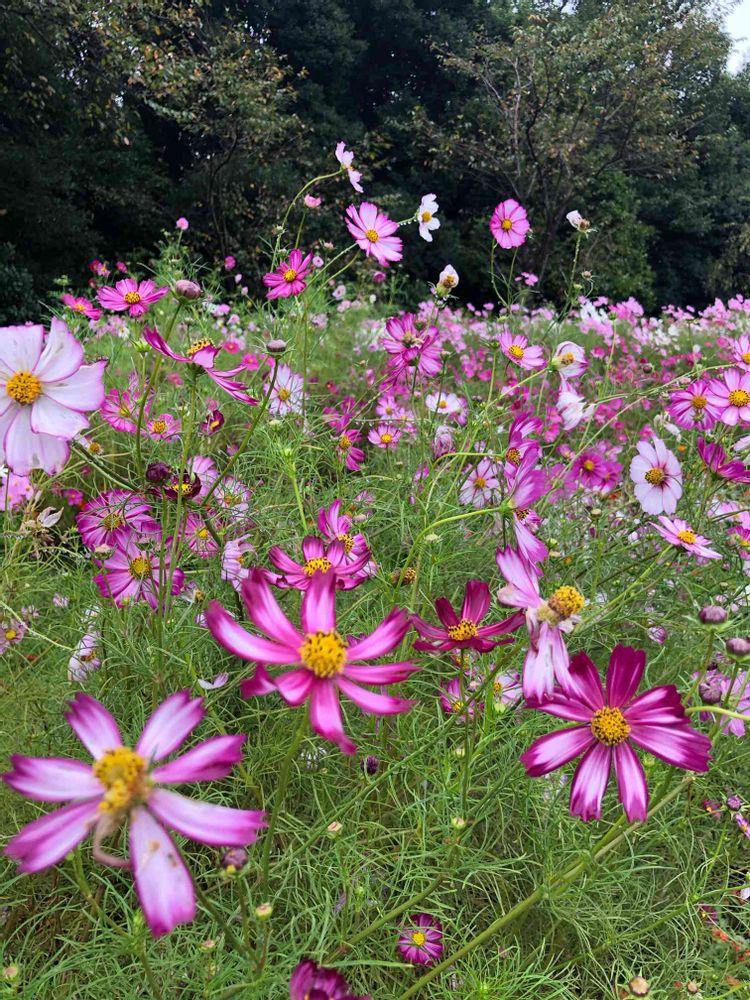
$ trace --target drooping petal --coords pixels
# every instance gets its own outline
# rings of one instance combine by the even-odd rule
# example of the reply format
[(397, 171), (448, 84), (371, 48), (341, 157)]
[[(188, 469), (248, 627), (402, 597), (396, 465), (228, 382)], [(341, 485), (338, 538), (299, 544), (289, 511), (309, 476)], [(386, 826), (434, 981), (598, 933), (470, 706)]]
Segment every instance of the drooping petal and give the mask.
[(338, 688), (363, 711), (369, 714), (384, 715), (399, 714), (410, 710), (417, 701), (404, 699), (393, 696), (376, 693), (363, 688), (340, 675), (336, 680)]
[(630, 822), (639, 821), (643, 822), (647, 819), (649, 796), (646, 778), (639, 757), (626, 740), (614, 749), (614, 759), (619, 798), (623, 805), (627, 817)]
[(100, 816), (99, 805), (100, 797), (66, 806), (41, 817), (24, 827), (6, 846), (5, 852), (7, 856), (19, 861), (19, 872), (33, 873), (55, 864), (71, 851), (87, 836)]
[(251, 634), (239, 625), (218, 602), (213, 601), (206, 610), (205, 615), (206, 624), (215, 640), (226, 649), (240, 658), (266, 664), (291, 665), (300, 661), (297, 650)]
[(143, 807), (134, 809), (131, 817), (129, 842), (136, 889), (145, 918), (154, 937), (159, 937), (172, 931), (176, 925), (193, 921), (196, 910), (194, 887), (190, 875), (180, 854), (167, 830)]
[(538, 739), (521, 755), (520, 760), (531, 777), (541, 776), (561, 767), (581, 754), (584, 750), (595, 742), (594, 738), (588, 726), (575, 726), (545, 735)]
[(234, 734), (211, 737), (197, 746), (151, 772), (153, 780), (162, 784), (176, 784), (219, 779), (227, 776), (235, 765), (242, 759), (241, 749), (245, 739), (245, 734)]
[(136, 751), (148, 760), (160, 760), (169, 755), (182, 745), (190, 734), (205, 716), (202, 697), (192, 699), (190, 689), (185, 689), (172, 695), (159, 705), (146, 722), (136, 747)]
[(78, 760), (63, 758), (36, 758), (17, 755), (11, 756), (12, 770), (2, 776), (4, 781), (18, 792), (28, 798), (41, 801), (56, 802), (93, 798), (104, 794), (104, 789), (94, 774), (91, 766)]
[(313, 730), (325, 739), (338, 745), (342, 752), (352, 755), (356, 750), (356, 745), (345, 735), (336, 686), (331, 680), (318, 680), (312, 688), (310, 706), (310, 720)]
[(148, 797), (148, 809), (160, 820), (190, 839), (203, 843), (218, 846), (243, 846), (256, 842), (259, 829), (266, 825), (264, 812), (226, 807), (188, 798), (177, 793), (155, 788)]
[(248, 615), (258, 629), (288, 646), (298, 648), (303, 644), (304, 638), (292, 625), (278, 603), (265, 577), (261, 571), (254, 569), (250, 575), (242, 584), (241, 591)]
[(645, 667), (646, 659), (645, 652), (628, 646), (617, 645), (611, 653), (606, 683), (606, 697), (607, 705), (614, 707), (626, 706), (635, 694), (641, 681)]
[(92, 697), (82, 692), (78, 692), (69, 704), (70, 711), (64, 714), (65, 719), (95, 760), (102, 756), (106, 751), (122, 746), (122, 739), (116, 721), (103, 705)]
[(570, 805), (570, 814), (579, 816), (586, 822), (592, 818), (599, 819), (601, 815), (601, 804), (609, 779), (612, 755), (612, 748), (601, 743), (596, 742), (583, 756), (576, 769), (571, 786)]
[(410, 626), (409, 616), (406, 611), (395, 607), (384, 620), (368, 635), (354, 641), (349, 645), (347, 657), (349, 662), (372, 659), (385, 655), (390, 652), (400, 643)]
[(336, 579), (334, 572), (328, 573), (316, 573), (311, 577), (309, 585), (302, 599), (300, 612), (302, 625), (305, 632), (309, 634), (318, 631), (329, 632), (336, 629), (336, 610), (335, 601)]

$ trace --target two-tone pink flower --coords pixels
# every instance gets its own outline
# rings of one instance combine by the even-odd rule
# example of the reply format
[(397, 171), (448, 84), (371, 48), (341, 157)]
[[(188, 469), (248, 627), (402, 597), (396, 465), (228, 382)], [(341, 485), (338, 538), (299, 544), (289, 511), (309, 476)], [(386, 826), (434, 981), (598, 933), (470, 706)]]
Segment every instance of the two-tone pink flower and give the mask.
[(632, 459), (630, 467), (630, 476), (634, 486), (634, 492), (644, 511), (649, 514), (674, 513), (682, 493), (682, 471), (676, 456), (669, 450), (661, 439), (654, 437), (651, 442), (642, 441), (637, 444), (637, 455)]
[(235, 368), (222, 371), (215, 368), (215, 360), (222, 350), (207, 339), (200, 339), (189, 346), (185, 354), (178, 354), (169, 347), (163, 337), (154, 329), (146, 328), (141, 336), (152, 348), (162, 355), (180, 363), (191, 365), (207, 374), (213, 382), (238, 401), (257, 406), (258, 400), (250, 396), (244, 384), (234, 377), (245, 372), (246, 368), (242, 365)]
[(138, 318), (146, 313), (152, 305), (165, 296), (170, 289), (166, 286), (157, 287), (155, 282), (149, 279), (139, 282), (133, 279), (129, 278), (116, 282), (115, 288), (107, 287), (100, 288), (97, 293), (100, 304), (107, 310), (118, 312), (127, 311), (131, 317)]
[(422, 639), (413, 642), (416, 650), (442, 651), (473, 649), (479, 652), (488, 652), (497, 646), (514, 641), (507, 636), (523, 624), (524, 616), (520, 611), (494, 624), (481, 625), (490, 608), (490, 591), (486, 582), (474, 579), (467, 582), (460, 611), (456, 612), (448, 599), (442, 596), (435, 601), (435, 610), (441, 625), (432, 625), (416, 614), (412, 620)]

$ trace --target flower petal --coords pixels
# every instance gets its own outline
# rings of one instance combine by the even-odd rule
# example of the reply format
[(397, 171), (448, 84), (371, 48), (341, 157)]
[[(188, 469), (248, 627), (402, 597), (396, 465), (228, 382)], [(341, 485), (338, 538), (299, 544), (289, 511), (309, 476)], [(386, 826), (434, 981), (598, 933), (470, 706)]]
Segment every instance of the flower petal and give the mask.
[(670, 764), (685, 769), (700, 772), (708, 772), (711, 743), (708, 737), (694, 729), (689, 725), (654, 725), (639, 723), (631, 723), (630, 740), (638, 746)]
[(108, 362), (104, 360), (81, 366), (73, 375), (63, 381), (44, 385), (44, 394), (73, 411), (90, 411), (99, 408), (105, 400), (105, 393), (103, 379), (104, 370)]
[(538, 739), (521, 755), (520, 760), (530, 777), (541, 776), (561, 767), (579, 755), (588, 747), (594, 743), (594, 738), (588, 726), (576, 726), (550, 733)]
[(15, 755), (10, 757), (13, 770), (2, 776), (4, 781), (15, 790), (28, 798), (41, 801), (56, 802), (91, 798), (101, 796), (104, 791), (103, 787), (94, 775), (91, 765), (77, 760), (64, 758), (38, 758)]
[(337, 687), (346, 695), (365, 713), (380, 715), (389, 715), (402, 713), (410, 710), (417, 701), (398, 698), (393, 696), (376, 693), (363, 688), (340, 675), (336, 680)]
[(148, 797), (148, 808), (151, 813), (184, 836), (202, 843), (218, 846), (243, 846), (256, 842), (258, 831), (266, 825), (264, 813), (227, 807), (192, 799), (170, 791), (155, 788)]
[(239, 625), (218, 602), (212, 601), (205, 613), (205, 620), (211, 634), (218, 643), (235, 655), (247, 660), (268, 664), (289, 665), (299, 663), (299, 656), (297, 650), (251, 634)]
[(10, 375), (20, 371), (33, 372), (41, 355), (44, 336), (44, 327), (39, 324), (29, 326), (12, 326), (0, 328), (0, 370)]
[(479, 623), (487, 614), (490, 604), (490, 595), (489, 588), (486, 582), (480, 580), (472, 579), (467, 582), (465, 589), (465, 594), (460, 617)]
[(626, 740), (614, 749), (614, 759), (619, 798), (623, 805), (627, 817), (630, 822), (639, 821), (644, 822), (647, 818), (649, 797), (648, 788), (644, 772), (639, 757)]
[(177, 784), (218, 779), (225, 777), (229, 774), (233, 766), (242, 760), (241, 748), (246, 738), (245, 734), (234, 734), (217, 736), (210, 738), (166, 764), (159, 767), (152, 771), (151, 776), (154, 781), (163, 784)]
[(627, 705), (635, 694), (641, 681), (645, 667), (646, 657), (644, 651), (617, 644), (611, 654), (606, 682), (606, 702), (609, 707), (621, 707)]
[(601, 803), (608, 784), (611, 766), (612, 748), (597, 742), (583, 756), (576, 769), (571, 786), (570, 805), (570, 814), (579, 816), (586, 822), (592, 818), (599, 819), (601, 815)]
[(53, 317), (50, 323), (50, 329), (44, 348), (34, 369), (34, 374), (43, 382), (47, 383), (67, 378), (79, 369), (84, 360), (84, 352), (82, 346), (63, 321)]
[(191, 699), (190, 689), (185, 689), (170, 696), (158, 706), (146, 722), (136, 747), (136, 751), (148, 760), (161, 760), (182, 745), (190, 734), (205, 716), (202, 697)]
[(335, 598), (336, 576), (332, 571), (328, 573), (316, 573), (311, 577), (309, 585), (302, 599), (300, 614), (303, 630), (309, 634), (318, 631), (329, 632), (336, 629), (336, 615)]
[(356, 750), (356, 746), (344, 733), (342, 718), (336, 686), (331, 680), (317, 680), (312, 689), (310, 705), (310, 720), (313, 730), (326, 739), (338, 745), (342, 752), (352, 755)]
[(243, 582), (241, 591), (248, 615), (259, 630), (285, 644), (298, 649), (304, 642), (304, 637), (295, 629), (282, 610), (275, 597), (267, 580), (261, 571), (254, 569), (249, 577)]
[(144, 915), (154, 937), (159, 937), (172, 931), (177, 924), (190, 922), (194, 919), (196, 910), (195, 895), (191, 877), (179, 852), (168, 832), (143, 806), (133, 810), (130, 825), (129, 843), (136, 888)]
[(347, 658), (349, 662), (372, 659), (389, 653), (399, 644), (410, 627), (410, 621), (407, 612), (395, 607), (384, 620), (370, 634), (357, 639), (348, 646)]
[(122, 746), (122, 739), (116, 721), (103, 705), (92, 697), (82, 692), (78, 692), (69, 704), (70, 711), (63, 716), (95, 760), (102, 756), (107, 751)]
[(43, 816), (26, 826), (6, 845), (5, 852), (7, 856), (19, 861), (19, 871), (26, 873), (36, 872), (55, 864), (78, 845), (88, 834), (100, 816), (99, 805), (101, 799), (97, 798), (69, 805)]

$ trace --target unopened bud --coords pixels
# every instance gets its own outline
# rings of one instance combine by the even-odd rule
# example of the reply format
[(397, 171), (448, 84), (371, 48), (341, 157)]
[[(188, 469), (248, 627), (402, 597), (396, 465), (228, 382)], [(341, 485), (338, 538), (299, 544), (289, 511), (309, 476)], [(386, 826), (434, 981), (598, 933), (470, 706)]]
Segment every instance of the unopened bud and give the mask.
[(727, 652), (735, 658), (746, 658), (750, 653), (750, 643), (748, 640), (738, 637), (734, 637), (727, 640), (726, 645)]
[(266, 344), (266, 348), (270, 354), (277, 356), (284, 354), (287, 348), (287, 343), (282, 339), (272, 339)]
[(686, 992), (691, 995), (697, 995), (700, 991), (700, 984), (693, 980), (691, 980), (686, 983)]
[(202, 290), (200, 285), (193, 281), (185, 279), (179, 279), (175, 285), (175, 290), (179, 296), (187, 300), (196, 300), (200, 298), (202, 294)]
[(151, 483), (157, 485), (166, 481), (171, 475), (172, 471), (170, 466), (164, 462), (159, 461), (148, 464), (145, 474), (146, 480)]
[(361, 769), (367, 774), (371, 776), (377, 773), (379, 766), (379, 759), (375, 756), (369, 755), (361, 761)]
[(639, 997), (647, 996), (650, 991), (650, 986), (647, 980), (640, 976), (636, 976), (629, 983), (629, 989), (632, 995)]
[(3, 978), (7, 981), (14, 981), (19, 977), (20, 973), (20, 968), (16, 965), (10, 965), (3, 968)]
[(458, 816), (451, 818), (451, 825), (454, 830), (459, 831), (463, 830), (466, 826), (467, 822), (465, 818)]
[(248, 860), (248, 853), (243, 847), (236, 847), (228, 850), (222, 854), (220, 862), (222, 869), (229, 874), (233, 874), (241, 870), (246, 864)]
[(254, 911), (257, 918), (262, 921), (268, 920), (272, 916), (273, 910), (273, 905), (269, 902), (265, 902), (258, 905)]
[(726, 610), (720, 606), (710, 605), (703, 607), (699, 613), (699, 620), (704, 624), (715, 625), (725, 623), (728, 616)]
[(722, 700), (723, 694), (721, 681), (718, 677), (709, 675), (699, 685), (698, 692), (703, 703), (708, 705), (717, 704)]
[(327, 826), (327, 832), (330, 837), (335, 839), (339, 837), (343, 829), (343, 824), (337, 821), (334, 821)]

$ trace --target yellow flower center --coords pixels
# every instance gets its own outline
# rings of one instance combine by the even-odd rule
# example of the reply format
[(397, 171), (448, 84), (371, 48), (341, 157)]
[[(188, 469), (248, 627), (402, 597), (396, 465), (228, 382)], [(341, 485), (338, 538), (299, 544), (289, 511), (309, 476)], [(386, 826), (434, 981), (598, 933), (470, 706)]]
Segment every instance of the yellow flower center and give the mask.
[(419, 947), (423, 946), (426, 942), (426, 935), (421, 931), (414, 931), (411, 935), (412, 942)]
[(344, 548), (347, 555), (351, 553), (354, 547), (355, 542), (353, 537), (350, 534), (346, 533), (344, 534), (339, 534), (336, 536), (338, 541), (340, 541), (344, 544)]
[(666, 477), (663, 469), (654, 467), (646, 472), (644, 478), (650, 485), (658, 486), (662, 484)]
[(574, 363), (575, 357), (572, 352), (569, 351), (560, 356), (560, 362), (564, 365), (568, 365)]
[(730, 405), (737, 407), (745, 407), (750, 401), (750, 395), (747, 391), (740, 389), (730, 391), (728, 398)]
[(160, 419), (156, 419), (152, 424), (152, 429), (153, 433), (158, 434), (162, 434), (166, 432), (168, 428), (167, 421)]
[(432, 218), (432, 213), (428, 211), (424, 211), (421, 216), (421, 219), (423, 223), (429, 222)]
[(451, 703), (451, 711), (455, 714), (461, 713), (464, 709), (464, 701), (460, 699), (457, 699)]
[(81, 313), (85, 312), (86, 308), (86, 304), (82, 303), (76, 303), (74, 307), (75, 310), (81, 312)]
[(306, 636), (306, 641), (298, 651), (303, 665), (314, 673), (317, 677), (326, 678), (338, 675), (343, 671), (346, 660), (346, 644), (337, 631), (328, 632), (318, 631)]
[(613, 747), (618, 745), (626, 739), (631, 729), (620, 710), (616, 708), (604, 707), (596, 712), (590, 723), (591, 732), (598, 741), (608, 746)]
[(508, 352), (511, 356), (517, 360), (522, 360), (524, 356), (524, 349), (518, 345), (513, 344), (509, 347)]
[(141, 297), (139, 293), (135, 291), (131, 291), (124, 294), (124, 300), (128, 305), (132, 305), (137, 304), (141, 301)]
[(281, 388), (278, 393), (278, 397), (280, 401), (285, 402), (290, 398), (291, 394), (289, 390), (285, 388)]
[(511, 219), (506, 218), (502, 220), (501, 225), (501, 229), (507, 232), (512, 230), (513, 224)]
[(240, 554), (238, 561), (243, 568), (247, 568), (253, 565), (254, 552), (248, 551)]
[(381, 435), (381, 442), (384, 444), (389, 444), (393, 439), (393, 435), (386, 432)]
[(7, 395), (12, 399), (22, 405), (27, 405), (33, 403), (41, 393), (42, 389), (42, 383), (33, 373), (25, 371), (20, 371), (16, 373), (7, 381), (6, 388)]
[(585, 599), (581, 593), (574, 587), (566, 585), (558, 588), (554, 593), (547, 603), (552, 610), (561, 618), (566, 619), (581, 611), (585, 603)]
[(129, 562), (129, 570), (132, 577), (140, 579), (144, 579), (150, 573), (151, 567), (151, 563), (149, 559), (143, 556), (139, 556)]
[(486, 488), (487, 482), (485, 478), (481, 476), (477, 476), (474, 482), (474, 490)]
[(127, 417), (131, 416), (131, 410), (127, 407), (123, 405), (119, 409), (119, 415), (122, 417)]
[(448, 403), (445, 399), (441, 399), (438, 404), (438, 408), (443, 409), (444, 409), (448, 407)]
[(371, 228), (366, 231), (365, 235), (368, 241), (374, 244), (378, 241), (379, 235), (376, 230)]
[(694, 532), (688, 528), (677, 533), (677, 538), (682, 542), (688, 545), (693, 545), (696, 540), (696, 536)]
[(747, 364), (750, 364), (750, 352), (744, 352), (741, 357), (743, 362)]
[(442, 284), (444, 288), (450, 288), (454, 286), (457, 280), (451, 275), (446, 275), (442, 280), (441, 284)]
[(352, 442), (346, 435), (342, 435), (339, 440), (338, 443), (339, 448), (346, 451), (352, 446)]
[(102, 452), (102, 446), (96, 442), (91, 442), (88, 447), (89, 452), (92, 454), (98, 454)]
[(504, 686), (502, 682), (496, 679), (493, 683), (493, 691), (495, 696), (500, 696), (504, 690)]
[(294, 268), (289, 268), (284, 272), (283, 277), (286, 282), (290, 283), (294, 281), (297, 276), (297, 272)]
[(692, 397), (691, 403), (692, 407), (697, 410), (703, 410), (707, 404), (707, 400), (705, 396), (699, 394)]
[(515, 466), (519, 465), (521, 461), (521, 456), (520, 451), (516, 448), (512, 447), (507, 450), (506, 455), (506, 460)]
[(583, 467), (585, 470), (590, 472), (594, 470), (596, 464), (590, 459), (588, 459), (583, 462)]
[(99, 806), (99, 810), (106, 813), (119, 813), (145, 799), (150, 785), (147, 775), (146, 760), (128, 747), (120, 747), (105, 752), (93, 765), (93, 771), (96, 778), (104, 785), (107, 790)]
[(122, 527), (125, 523), (123, 516), (118, 512), (109, 512), (102, 520), (102, 526), (108, 531), (112, 531)]
[(207, 338), (203, 338), (196, 341), (191, 344), (186, 351), (186, 355), (191, 358), (200, 351), (206, 348), (213, 347), (214, 345), (211, 339)]
[(455, 641), (464, 641), (477, 636), (478, 632), (476, 624), (472, 621), (468, 619), (462, 618), (457, 625), (449, 627), (447, 630), (450, 637)]
[(200, 539), (204, 540), (209, 537), (209, 533), (208, 529), (204, 526), (199, 529), (196, 533), (196, 536)]
[(13, 641), (17, 637), (18, 633), (16, 629), (11, 628), (6, 630), (4, 634), (7, 641)]
[(311, 577), (317, 572), (326, 573), (330, 571), (332, 567), (330, 560), (325, 557), (318, 557), (306, 561), (303, 568), (304, 574), (309, 577)]

